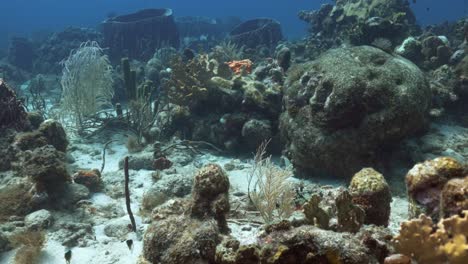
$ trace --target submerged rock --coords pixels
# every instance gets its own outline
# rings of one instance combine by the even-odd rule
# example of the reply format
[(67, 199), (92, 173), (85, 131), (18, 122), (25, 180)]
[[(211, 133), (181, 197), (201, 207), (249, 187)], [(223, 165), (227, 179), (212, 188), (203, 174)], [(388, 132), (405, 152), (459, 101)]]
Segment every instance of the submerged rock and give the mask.
[(67, 170), (65, 162), (65, 156), (63, 152), (57, 151), (53, 146), (48, 145), (36, 149), (29, 153), (27, 153), (21, 168), (24, 175), (30, 177), (36, 185), (39, 192), (45, 191), (50, 195), (54, 195), (61, 191), (63, 184), (71, 180), (71, 178)]
[[(459, 199), (449, 201), (451, 200), (452, 194), (448, 194), (453, 190), (452, 186), (457, 182), (452, 182), (447, 188), (444, 196), (442, 196), (445, 200), (445, 203), (441, 203), (441, 192), (448, 181), (454, 178), (459, 178), (464, 176), (464, 166), (453, 158), (445, 157), (440, 157), (435, 159), (416, 164), (406, 175), (406, 185), (408, 193), (409, 203), (409, 214), (410, 218), (416, 218), (421, 214), (425, 214), (435, 220), (439, 219), (440, 214), (443, 209), (441, 206), (443, 204), (455, 206), (457, 205), (452, 203)], [(448, 208), (447, 213), (454, 209), (452, 206), (452, 209)]]
[(366, 214), (364, 224), (371, 224), (387, 226), (389, 222), (390, 212), (390, 205), (392, 198), (389, 187), (383, 175), (371, 168), (364, 168), (353, 176), (349, 188), (352, 198), (354, 203), (360, 206), (364, 209)]
[(220, 241), (216, 224), (207, 221), (203, 222), (184, 215), (180, 216), (174, 216), (149, 226), (145, 234), (144, 239), (143, 255), (147, 261), (151, 263), (172, 264), (201, 263), (214, 263), (216, 247)]
[(60, 151), (65, 152), (69, 143), (67, 139), (66, 133), (62, 125), (58, 121), (50, 119), (43, 121), (39, 127), (38, 131), (47, 139), (48, 144), (53, 145), (56, 149)]
[(47, 228), (51, 226), (53, 221), (53, 218), (51, 214), (48, 210), (42, 209), (27, 215), (25, 218), (25, 223), (26, 227), (27, 227), (34, 230), (40, 229)]
[(447, 182), (442, 190), (441, 195), (441, 205), (440, 211), (441, 218), (445, 218), (454, 215), (461, 214), (464, 210), (468, 210), (468, 171), (464, 178), (458, 178), (452, 179)]
[(290, 73), (285, 85), (286, 89), (284, 101), (286, 108), (280, 119), (280, 127), (287, 151), (293, 163), (300, 171), (325, 172), (343, 176), (354, 173), (363, 167), (368, 166), (380, 161), (378, 152), (427, 127), (427, 113), (431, 97), (430, 90), (423, 74), (416, 65), (405, 59), (393, 56), (378, 49), (368, 46), (332, 49), (314, 61), (297, 66), (294, 73)]
[(89, 190), (93, 191), (97, 191), (101, 189), (102, 185), (101, 172), (97, 169), (93, 169), (95, 170), (81, 170), (77, 172), (73, 175), (73, 179), (75, 183), (85, 185)]
[(216, 164), (209, 164), (199, 170), (195, 176), (192, 194), (193, 199), (191, 209), (191, 216), (203, 219), (208, 217), (212, 217), (217, 221), (219, 229), (223, 232), (228, 230), (226, 219), (226, 214), (229, 213), (230, 208), (229, 199), (229, 194), (228, 194), (230, 185), (228, 176), (220, 166)]
[(15, 92), (8, 86), (4, 80), (0, 78), (0, 128), (13, 128), (19, 130), (26, 128), (28, 124), (26, 111), (23, 104), (17, 97)]

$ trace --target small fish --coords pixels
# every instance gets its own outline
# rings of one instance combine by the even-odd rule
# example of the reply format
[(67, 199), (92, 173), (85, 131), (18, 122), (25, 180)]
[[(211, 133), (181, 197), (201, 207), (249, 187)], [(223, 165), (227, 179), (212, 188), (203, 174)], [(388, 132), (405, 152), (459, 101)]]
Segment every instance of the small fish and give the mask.
[(128, 239), (127, 241), (126, 239), (126, 243), (129, 249), (132, 250), (133, 248), (133, 240), (132, 239)]
[(71, 264), (70, 263), (72, 256), (72, 250), (70, 249), (66, 251), (64, 256), (67, 264)]

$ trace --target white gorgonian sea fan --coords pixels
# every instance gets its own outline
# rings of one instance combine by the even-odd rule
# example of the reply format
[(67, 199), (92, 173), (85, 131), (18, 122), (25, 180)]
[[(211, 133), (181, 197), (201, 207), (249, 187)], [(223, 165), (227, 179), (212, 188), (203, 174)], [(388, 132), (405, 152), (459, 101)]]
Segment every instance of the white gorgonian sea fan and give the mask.
[(62, 117), (69, 118), (80, 132), (83, 128), (83, 122), (94, 115), (105, 106), (110, 105), (114, 93), (112, 75), (112, 68), (106, 55), (103, 55), (103, 51), (96, 41), (89, 41), (81, 44), (79, 48), (71, 52), (70, 56), (62, 63), (64, 67), (61, 82), (62, 87), (61, 110)]

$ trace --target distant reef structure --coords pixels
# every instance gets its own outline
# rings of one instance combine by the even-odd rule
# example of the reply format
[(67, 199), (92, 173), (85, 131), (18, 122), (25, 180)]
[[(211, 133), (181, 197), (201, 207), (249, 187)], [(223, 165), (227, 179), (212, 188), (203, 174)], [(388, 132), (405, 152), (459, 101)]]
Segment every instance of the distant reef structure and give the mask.
[(182, 17), (178, 17), (175, 19), (181, 38), (190, 37), (199, 37), (203, 35), (207, 37), (216, 37), (214, 38), (222, 37), (224, 28), (221, 22), (216, 19), (200, 16), (184, 16)]
[(164, 46), (179, 47), (179, 33), (174, 19), (172, 9), (162, 8), (160, 9), (145, 9), (134, 13), (113, 17), (108, 19), (102, 23), (102, 31), (104, 38), (104, 47), (108, 47), (111, 59), (117, 59), (126, 56), (135, 59), (142, 59), (147, 60), (151, 58), (155, 50)]
[(249, 20), (242, 23), (235, 27), (230, 33), (230, 40), (239, 46), (243, 46), (254, 49), (255, 48), (262, 45), (269, 47), (275, 47), (278, 42), (283, 39), (283, 37), (280, 23), (278, 21), (268, 18), (257, 18), (255, 19)]
[(20, 37), (13, 37), (10, 41), (8, 56), (8, 60), (11, 64), (24, 70), (30, 71), (32, 68), (34, 56), (35, 56), (32, 42), (26, 38)]
[(420, 33), (420, 29), (416, 22), (416, 18), (409, 5), (408, 1), (400, 0), (337, 0), (335, 4), (323, 4), (319, 10), (309, 11), (300, 11), (299, 18), (307, 22), (310, 26), (310, 31), (314, 39), (327, 47), (336, 47), (343, 43), (350, 43), (354, 45), (371, 45), (376, 46), (385, 50), (390, 50), (400, 43), (408, 36)]

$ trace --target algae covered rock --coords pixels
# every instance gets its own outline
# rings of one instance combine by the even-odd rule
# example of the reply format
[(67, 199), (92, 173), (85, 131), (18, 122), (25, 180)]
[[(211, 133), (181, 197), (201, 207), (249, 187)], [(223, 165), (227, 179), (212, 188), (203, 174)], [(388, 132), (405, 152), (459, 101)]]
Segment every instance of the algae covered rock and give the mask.
[(97, 191), (101, 189), (102, 185), (101, 173), (98, 169), (95, 169), (91, 170), (80, 170), (78, 171), (72, 176), (75, 183), (85, 185), (89, 190), (93, 191)]
[[(463, 165), (453, 158), (447, 157), (440, 157), (435, 159), (416, 164), (406, 175), (406, 184), (409, 201), (409, 215), (411, 219), (417, 217), (421, 214), (425, 214), (434, 219), (439, 219), (440, 209), (441, 211), (440, 204), (441, 192), (445, 185), (450, 179), (462, 177), (465, 169)], [(448, 192), (453, 188), (447, 187), (446, 197), (448, 198)]]
[(58, 150), (64, 152), (66, 151), (68, 144), (66, 133), (62, 125), (57, 121), (50, 119), (43, 121), (39, 127), (38, 131), (47, 139), (48, 143), (48, 144), (52, 145)]
[(291, 73), (285, 83), (286, 90), (284, 99), (286, 111), (281, 115), (280, 122), (281, 133), (286, 143), (287, 152), (293, 163), (301, 172), (324, 172), (340, 175), (348, 175), (377, 161), (378, 156), (374, 154), (425, 128), (427, 123), (426, 117), (431, 98), (430, 90), (423, 73), (418, 67), (406, 59), (388, 54), (376, 48), (368, 46), (346, 47), (330, 50), (314, 61), (296, 67), (294, 74)]
[(36, 185), (36, 187), (40, 192), (45, 191), (49, 193), (49, 195), (60, 189), (60, 187), (71, 179), (68, 173), (65, 162), (66, 158), (64, 153), (57, 150), (53, 147), (49, 145), (38, 148), (31, 152), (26, 154), (22, 167), (23, 174), (30, 177)]
[(468, 209), (468, 175), (463, 178), (456, 178), (452, 179), (447, 182), (442, 190), (441, 195), (441, 206), (440, 211), (441, 218), (448, 217), (459, 214), (463, 211)]
[(313, 37), (317, 37), (321, 39), (335, 43), (350, 42), (355, 45), (370, 44), (383, 37), (391, 47), (400, 42), (412, 34), (420, 30), (416, 23), (416, 18), (409, 5), (408, 1), (402, 0), (337, 0), (335, 5), (329, 4), (322, 5), (320, 9), (315, 11), (300, 11), (299, 18), (309, 23)]
[(354, 203), (362, 207), (366, 213), (364, 224), (371, 224), (387, 226), (389, 221), (390, 213), (390, 205), (392, 198), (389, 187), (383, 175), (371, 168), (364, 168), (353, 176), (349, 188), (350, 193)]
[(144, 239), (143, 255), (145, 259), (151, 263), (172, 264), (199, 263), (214, 263), (216, 247), (220, 241), (217, 226), (209, 221), (205, 222), (201, 221), (183, 215), (181, 216), (174, 216), (155, 223), (149, 226), (145, 234)]
[(25, 225), (29, 228), (35, 230), (46, 228), (51, 226), (53, 221), (53, 218), (51, 214), (48, 210), (42, 209), (27, 215), (25, 218)]
[(270, 121), (266, 120), (251, 119), (244, 124), (242, 128), (242, 135), (244, 142), (248, 145), (248, 149), (256, 149), (263, 142), (271, 139), (273, 135), (272, 128)]
[(191, 215), (194, 217), (201, 218), (212, 217), (216, 220), (221, 231), (227, 231), (228, 229), (225, 215), (230, 211), (229, 196), (228, 194), (230, 185), (228, 177), (220, 165), (214, 164), (208, 164), (197, 172), (194, 179), (194, 183), (192, 191), (192, 195), (193, 199), (191, 209)]
[(228, 240), (218, 246), (216, 257), (216, 263), (229, 264), (242, 264), (247, 263), (251, 264), (262, 263), (294, 263), (298, 264), (317, 263), (347, 263), (351, 264), (364, 263), (378, 263), (377, 257), (374, 251), (370, 251), (357, 237), (349, 233), (340, 233), (322, 229), (308, 225), (286, 230), (277, 230), (270, 233), (265, 233), (258, 238), (258, 243), (250, 245), (238, 245)]

